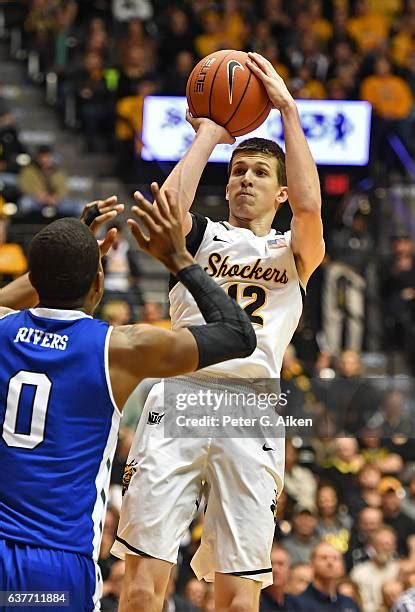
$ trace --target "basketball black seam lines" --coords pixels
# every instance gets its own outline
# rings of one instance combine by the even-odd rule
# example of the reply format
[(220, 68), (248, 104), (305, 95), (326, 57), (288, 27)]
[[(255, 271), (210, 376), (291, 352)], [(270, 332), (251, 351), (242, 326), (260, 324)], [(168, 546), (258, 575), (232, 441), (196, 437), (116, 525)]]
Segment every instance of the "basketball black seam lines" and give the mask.
[(250, 82), (252, 75), (252, 74), (251, 70), (246, 84), (239, 101), (232, 115), (231, 116), (224, 125), (225, 129), (235, 115), (239, 108), (243, 100), (245, 94)]
[[(269, 104), (269, 102), (268, 101), (266, 105), (263, 109), (256, 117), (254, 120), (247, 125), (240, 129), (245, 130), (255, 123), (258, 119), (266, 110)], [(259, 127), (258, 125), (257, 127)], [(237, 130), (239, 131), (241, 130)], [(271, 108), (270, 109), (271, 111)]]
[(232, 49), (231, 51), (225, 55), (219, 63), (216, 70), (211, 83), (209, 97), (209, 117), (211, 117), (211, 101), (213, 90), (213, 86), (220, 67), (221, 65), (227, 57), (233, 53)]

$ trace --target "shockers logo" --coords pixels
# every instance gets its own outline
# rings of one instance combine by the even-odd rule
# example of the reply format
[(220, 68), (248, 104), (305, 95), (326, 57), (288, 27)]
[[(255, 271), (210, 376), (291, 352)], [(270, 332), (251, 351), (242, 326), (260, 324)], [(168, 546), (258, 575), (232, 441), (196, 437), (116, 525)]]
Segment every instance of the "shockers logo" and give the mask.
[(232, 60), (228, 62), (227, 66), (228, 84), (229, 104), (232, 104), (233, 93), (233, 89), (235, 77), (235, 72), (238, 68), (244, 71), (245, 69), (243, 65), (239, 62), (235, 60)]

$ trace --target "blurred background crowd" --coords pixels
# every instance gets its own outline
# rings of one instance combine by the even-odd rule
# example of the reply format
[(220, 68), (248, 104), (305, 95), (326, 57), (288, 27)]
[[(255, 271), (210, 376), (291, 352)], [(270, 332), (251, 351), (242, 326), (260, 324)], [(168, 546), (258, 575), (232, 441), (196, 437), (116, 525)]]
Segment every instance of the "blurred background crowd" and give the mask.
[[(303, 318), (284, 359), (283, 382), (292, 394), (289, 409), (299, 416), (313, 416), (316, 428), (312, 434), (292, 430), (287, 448), (286, 484), (276, 511), (276, 542), (272, 555), (274, 585), (262, 593), (262, 610), (339, 610), (342, 594), (351, 597), (362, 612), (415, 609), (415, 509), (414, 376), (415, 370), (415, 0), (181, 0), (0, 0), (0, 282), (7, 282), (25, 272), (27, 245), (33, 233), (56, 216), (77, 215), (86, 201), (116, 193), (128, 203), (134, 190), (168, 174), (172, 166), (141, 161), (143, 104), (147, 95), (184, 95), (188, 74), (202, 56), (222, 48), (258, 51), (272, 62), (296, 98), (368, 100), (373, 107), (370, 159), (366, 168), (320, 168), (327, 258), (309, 284)], [(168, 327), (166, 274), (131, 246), (128, 235), (121, 228), (117, 244), (106, 260), (106, 292), (100, 315), (115, 325), (138, 321)], [(112, 476), (111, 500), (106, 519), (100, 559), (104, 580), (103, 610), (116, 610), (124, 568), (109, 552), (117, 525), (124, 465), (140, 412), (153, 381), (141, 384), (127, 406)], [(182, 543), (180, 561), (169, 586), (166, 611), (213, 610), (212, 586), (196, 582), (188, 564), (204, 529), (202, 511)], [(194, 207), (214, 220), (226, 217), (223, 189), (225, 169), (208, 170)], [(275, 221), (280, 230), (289, 228), (288, 208)]]

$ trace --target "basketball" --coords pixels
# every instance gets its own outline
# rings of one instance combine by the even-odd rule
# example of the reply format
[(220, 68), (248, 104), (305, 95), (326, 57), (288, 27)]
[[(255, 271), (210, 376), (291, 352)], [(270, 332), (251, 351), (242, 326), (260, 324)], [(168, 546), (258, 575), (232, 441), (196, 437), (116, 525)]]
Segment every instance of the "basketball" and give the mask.
[(221, 50), (208, 55), (197, 64), (191, 73), (187, 82), (186, 93), (189, 109), (193, 117), (208, 117), (216, 123), (225, 127), (232, 136), (241, 136), (253, 131), (265, 121), (272, 107), (265, 89), (262, 83), (245, 64), (249, 56), (245, 52), (232, 50)]

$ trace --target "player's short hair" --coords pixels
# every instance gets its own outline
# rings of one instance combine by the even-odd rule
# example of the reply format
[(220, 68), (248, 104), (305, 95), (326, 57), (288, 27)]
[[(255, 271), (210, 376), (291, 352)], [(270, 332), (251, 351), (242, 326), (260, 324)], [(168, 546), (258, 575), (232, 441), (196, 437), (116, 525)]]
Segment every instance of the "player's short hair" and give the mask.
[(88, 227), (75, 218), (64, 218), (53, 222), (38, 233), (31, 241), (28, 257), (32, 284), (38, 293), (41, 301), (54, 300), (68, 301), (83, 298), (87, 294), (98, 271), (100, 256), (98, 244)]
[(285, 164), (285, 154), (282, 148), (278, 144), (271, 140), (267, 139), (254, 137), (255, 138), (249, 138), (241, 142), (233, 151), (228, 167), (228, 177), (230, 176), (233, 162), (235, 155), (246, 152), (266, 155), (277, 159), (277, 176), (280, 186), (286, 186), (287, 182)]

